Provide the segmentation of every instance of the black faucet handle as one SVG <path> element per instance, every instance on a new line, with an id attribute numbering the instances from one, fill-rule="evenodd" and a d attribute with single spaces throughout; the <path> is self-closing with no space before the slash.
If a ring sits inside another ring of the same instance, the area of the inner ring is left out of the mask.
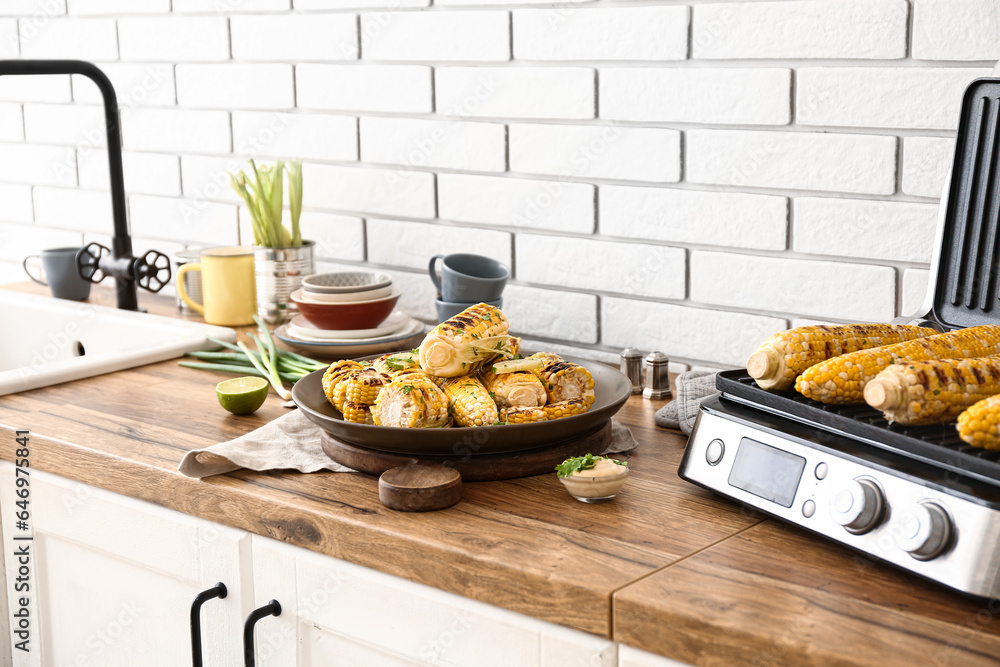
<path id="1" fill-rule="evenodd" d="M 139 286 L 153 293 L 158 292 L 169 283 L 172 275 L 170 260 L 168 256 L 156 250 L 149 250 L 142 257 L 134 259 L 133 272 Z"/>
<path id="2" fill-rule="evenodd" d="M 111 256 L 111 250 L 108 248 L 96 242 L 92 242 L 79 250 L 76 255 L 77 270 L 81 278 L 93 283 L 100 283 L 107 275 L 100 265 L 103 258 Z"/>

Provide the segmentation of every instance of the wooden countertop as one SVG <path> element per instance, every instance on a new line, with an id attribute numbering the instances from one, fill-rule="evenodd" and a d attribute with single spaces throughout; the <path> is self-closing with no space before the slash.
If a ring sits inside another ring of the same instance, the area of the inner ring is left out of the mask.
<path id="1" fill-rule="evenodd" d="M 913 664 L 937 649 L 948 664 L 984 664 L 1000 655 L 1000 603 L 992 609 L 887 567 L 863 563 L 838 546 L 771 521 L 679 479 L 676 473 L 687 440 L 682 434 L 654 427 L 652 414 L 663 404 L 632 397 L 617 417 L 632 430 L 641 446 L 628 457 L 633 476 L 615 502 L 588 506 L 570 498 L 554 475 L 499 482 L 465 484 L 463 501 L 444 511 L 418 514 L 393 512 L 380 505 L 375 478 L 355 473 L 239 472 L 201 480 L 187 478 L 175 470 L 185 452 L 237 437 L 287 412 L 274 394 L 255 415 L 237 417 L 220 410 L 213 394 L 219 375 L 180 367 L 170 361 L 0 398 L 0 427 L 32 431 L 32 466 L 59 475 L 266 536 L 555 623 L 601 635 L 680 660 L 697 663 Z M 141 293 L 140 303 L 151 312 L 176 316 L 172 299 Z M 97 289 L 93 298 L 107 303 L 107 290 Z M 10 461 L 13 449 L 2 446 L 0 456 Z M 7 287 L 37 293 L 32 284 Z"/>

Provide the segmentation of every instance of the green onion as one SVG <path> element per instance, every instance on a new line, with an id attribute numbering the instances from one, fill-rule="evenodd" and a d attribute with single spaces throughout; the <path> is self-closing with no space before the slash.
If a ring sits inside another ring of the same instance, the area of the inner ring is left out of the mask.
<path id="1" fill-rule="evenodd" d="M 268 378 L 253 367 L 228 364 L 220 364 L 182 361 L 179 365 L 185 367 L 212 371 L 225 372 L 240 375 L 244 375 Z M 282 374 L 282 379 L 293 383 L 300 378 L 289 375 Z"/>
<path id="2" fill-rule="evenodd" d="M 292 352 L 278 349 L 265 324 L 259 318 L 255 318 L 260 328 L 260 337 L 252 333 L 247 334 L 257 349 L 253 350 L 240 340 L 235 344 L 209 337 L 219 348 L 214 350 L 190 352 L 187 356 L 200 360 L 198 362 L 186 361 L 179 362 L 181 366 L 206 370 L 256 376 L 266 378 L 278 394 L 287 401 L 291 394 L 283 387 L 282 382 L 294 383 L 310 373 L 327 368 L 326 364 Z"/>
<path id="3" fill-rule="evenodd" d="M 259 362 L 241 340 L 237 345 L 242 348 L 254 367 L 270 382 L 272 387 L 283 400 L 289 400 L 291 396 L 290 392 L 283 387 L 282 381 L 275 367 L 268 366 L 265 361 L 266 357 L 262 354 Z"/>
<path id="4" fill-rule="evenodd" d="M 243 200 L 249 211 L 256 245 L 274 247 L 301 246 L 302 242 L 299 223 L 302 207 L 302 175 L 301 162 L 276 161 L 273 165 L 257 165 L 252 158 L 249 162 L 249 174 L 245 169 L 230 175 L 232 188 Z M 284 172 L 288 173 L 288 195 L 291 218 L 291 231 L 282 224 L 284 191 Z"/>

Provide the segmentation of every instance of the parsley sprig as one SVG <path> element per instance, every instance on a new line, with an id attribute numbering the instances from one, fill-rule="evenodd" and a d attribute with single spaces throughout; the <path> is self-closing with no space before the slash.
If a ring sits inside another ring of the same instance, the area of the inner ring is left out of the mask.
<path id="1" fill-rule="evenodd" d="M 627 462 L 620 461 L 603 456 L 594 456 L 589 453 L 584 456 L 574 457 L 568 459 L 555 467 L 558 477 L 570 477 L 574 472 L 593 469 L 599 461 L 610 460 L 618 465 L 627 466 Z"/>

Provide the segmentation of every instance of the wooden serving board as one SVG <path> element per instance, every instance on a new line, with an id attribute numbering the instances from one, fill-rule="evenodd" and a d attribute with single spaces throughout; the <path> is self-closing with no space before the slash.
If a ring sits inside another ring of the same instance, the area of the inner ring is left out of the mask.
<path id="1" fill-rule="evenodd" d="M 560 442 L 541 448 L 503 454 L 490 454 L 478 455 L 464 452 L 451 456 L 397 454 L 369 449 L 340 440 L 324 431 L 321 440 L 323 450 L 333 460 L 350 468 L 373 475 L 380 475 L 390 469 L 405 465 L 415 464 L 445 466 L 458 471 L 464 481 L 470 482 L 503 480 L 527 477 L 554 472 L 554 467 L 567 458 L 592 453 L 596 455 L 603 452 L 611 442 L 611 421 L 597 430 L 570 441 Z M 405 429 L 401 429 L 401 437 L 406 437 Z"/>
<path id="2" fill-rule="evenodd" d="M 391 453 L 369 449 L 342 441 L 325 431 L 321 435 L 322 449 L 332 460 L 358 471 L 379 476 L 379 499 L 387 508 L 405 511 L 429 511 L 447 508 L 461 500 L 461 481 L 497 481 L 553 473 L 556 465 L 570 457 L 603 452 L 611 442 L 611 421 L 597 430 L 578 438 L 541 448 L 505 454 L 489 454 L 459 453 L 452 456 L 421 456 Z"/>

